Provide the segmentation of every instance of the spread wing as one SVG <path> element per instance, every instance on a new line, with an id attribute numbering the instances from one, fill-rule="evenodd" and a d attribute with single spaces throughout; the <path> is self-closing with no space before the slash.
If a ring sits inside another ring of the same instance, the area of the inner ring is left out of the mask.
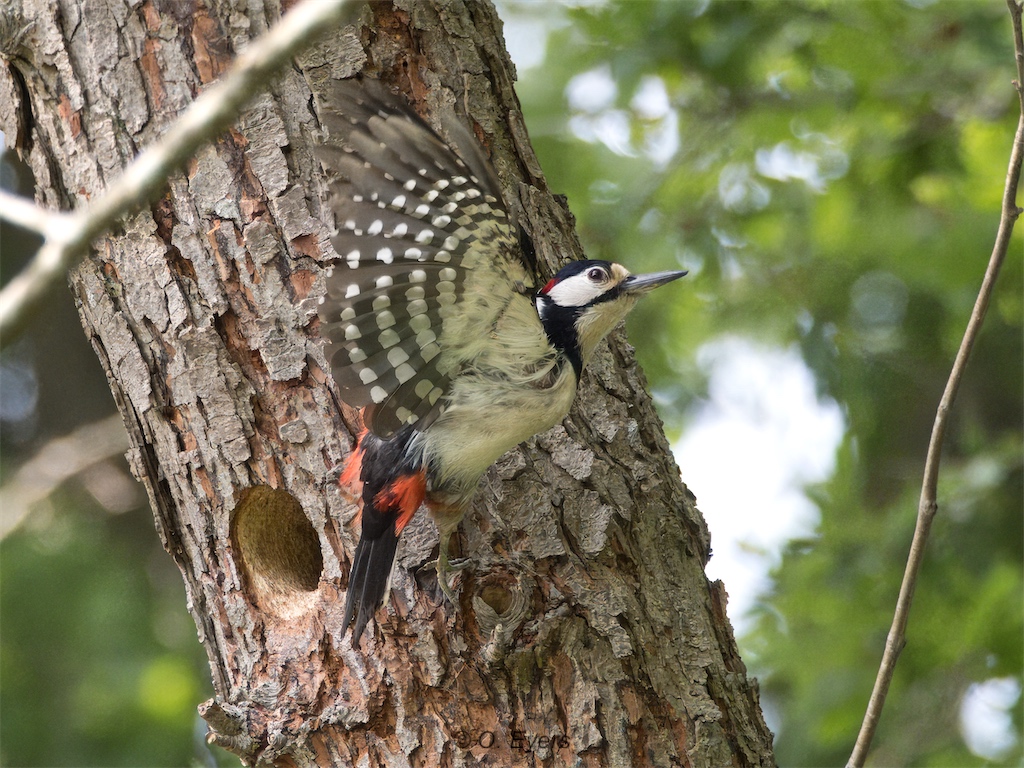
<path id="1" fill-rule="evenodd" d="M 365 406 L 364 419 L 373 433 L 386 438 L 404 425 L 428 426 L 443 410 L 451 378 L 472 361 L 501 310 L 526 275 L 516 255 L 517 241 L 493 171 L 477 141 L 459 124 L 447 129 L 461 157 L 406 105 L 373 81 L 347 80 L 333 85 L 321 112 L 332 139 L 318 150 L 324 166 L 340 178 L 331 187 L 337 230 L 331 241 L 340 257 L 328 274 L 326 295 L 320 307 L 321 333 L 329 342 L 327 354 L 343 399 L 353 406 Z"/>

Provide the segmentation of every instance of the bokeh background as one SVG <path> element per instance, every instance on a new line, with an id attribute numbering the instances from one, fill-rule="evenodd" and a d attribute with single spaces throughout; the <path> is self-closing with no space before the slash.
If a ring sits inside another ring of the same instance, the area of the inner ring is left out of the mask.
<path id="1" fill-rule="evenodd" d="M 713 533 L 710 577 L 724 579 L 744 659 L 761 683 L 762 701 L 783 766 L 842 765 L 849 755 L 879 662 L 912 532 L 930 426 L 993 244 L 1017 108 L 1009 15 L 1003 2 L 618 0 L 566 3 L 500 1 L 530 135 L 553 191 L 566 194 L 590 257 L 619 260 L 639 272 L 684 267 L 691 272 L 677 290 L 654 293 L 632 316 L 629 327 L 683 472 Z M 7 766 L 137 766 L 238 764 L 228 755 L 207 750 L 195 706 L 211 694 L 206 660 L 187 612 L 180 576 L 158 542 L 144 495 L 126 470 L 111 396 L 65 292 L 0 359 L 0 763 Z M 870 761 L 876 765 L 1021 765 L 1024 649 L 1024 323 L 1024 237 L 1020 223 L 952 416 L 940 481 L 940 503 L 902 656 Z M 9 279 L 32 250 L 32 239 L 5 225 L 0 232 L 0 275 Z M 6 154 L 0 160 L 3 186 L 29 190 L 32 183 Z"/>

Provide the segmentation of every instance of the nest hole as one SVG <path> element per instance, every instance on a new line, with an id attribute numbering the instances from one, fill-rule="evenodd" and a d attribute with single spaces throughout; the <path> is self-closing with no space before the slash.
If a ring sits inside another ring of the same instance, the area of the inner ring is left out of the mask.
<path id="1" fill-rule="evenodd" d="M 239 556 L 245 585 L 257 606 L 263 610 L 281 618 L 293 618 L 311 609 L 317 600 L 319 582 L 323 569 L 323 556 L 317 534 L 296 498 L 285 491 L 262 485 L 244 490 L 231 517 L 231 537 L 234 550 Z"/>

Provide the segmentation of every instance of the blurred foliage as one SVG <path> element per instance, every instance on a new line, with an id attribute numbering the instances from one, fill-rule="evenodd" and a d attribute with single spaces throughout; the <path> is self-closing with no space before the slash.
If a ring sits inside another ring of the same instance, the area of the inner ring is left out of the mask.
<path id="1" fill-rule="evenodd" d="M 790 543 L 743 648 L 776 732 L 780 765 L 841 765 L 849 756 L 879 663 L 913 530 L 926 448 L 935 411 L 979 287 L 996 232 L 1008 158 L 1018 116 L 1009 15 L 1001 2 L 686 2 L 600 2 L 562 11 L 542 66 L 522 72 L 520 93 L 534 145 L 552 189 L 567 195 L 589 256 L 618 259 L 643 271 L 681 265 L 691 270 L 687 294 L 657 292 L 638 309 L 632 335 L 671 432 L 679 432 L 705 393 L 704 373 L 693 364 L 697 347 L 729 333 L 783 346 L 798 344 L 821 390 L 842 406 L 848 429 L 832 479 L 808 491 L 822 513 L 816 537 Z M 1020 764 L 1021 699 L 1011 711 L 1017 746 L 987 760 L 968 751 L 958 726 L 959 703 L 970 684 L 994 677 L 1020 678 L 1024 665 L 1022 599 L 1022 434 L 1024 386 L 1022 339 L 1022 226 L 1020 222 L 952 415 L 941 476 L 940 504 L 902 655 L 871 758 L 875 765 Z M 509 3 L 508 14 L 531 12 L 532 5 Z"/>
<path id="2" fill-rule="evenodd" d="M 533 142 L 553 191 L 567 195 L 589 256 L 621 260 L 638 271 L 689 268 L 686 291 L 656 293 L 640 305 L 630 325 L 670 433 L 678 435 L 706 392 L 705 373 L 694 364 L 696 349 L 725 334 L 741 335 L 784 347 L 797 343 L 821 390 L 843 407 L 848 429 L 832 479 L 808 491 L 822 513 L 815 537 L 790 543 L 743 650 L 777 734 L 777 760 L 789 766 L 841 765 L 849 755 L 883 648 L 913 526 L 929 429 L 991 249 L 1016 115 L 1009 19 L 1001 3 L 618 1 L 580 6 L 506 2 L 499 9 L 505 19 L 530 18 L 548 38 L 544 64 L 521 70 L 519 91 Z M 180 577 L 159 544 L 146 509 L 115 515 L 72 486 L 0 544 L 0 762 L 4 765 L 185 765 L 214 760 L 196 739 L 196 705 L 209 695 L 208 669 L 185 606 Z M 970 753 L 957 726 L 958 706 L 969 685 L 994 677 L 1022 677 L 1022 539 L 1024 385 L 1022 232 L 1020 224 L 951 418 L 940 486 L 940 505 L 903 652 L 870 761 L 877 765 L 1020 764 L 1022 707 L 1019 697 L 1011 712 L 1017 743 L 995 759 Z M 68 301 L 56 302 L 50 317 L 0 359 L 0 470 L 4 475 L 46 440 L 111 410 L 112 401 Z M 10 228 L 3 229 L 0 272 L 8 276 L 18 267 Z"/>
<path id="3" fill-rule="evenodd" d="M 114 516 L 101 509 L 82 492 L 58 493 L 50 510 L 37 510 L 31 523 L 3 541 L 0 572 L 3 588 L 3 621 L 0 660 L 0 723 L 4 766 L 101 766 L 188 765 L 196 761 L 196 704 L 212 694 L 203 649 L 196 641 L 194 624 L 184 609 L 185 596 L 181 578 L 157 542 L 150 517 L 144 509 Z"/>

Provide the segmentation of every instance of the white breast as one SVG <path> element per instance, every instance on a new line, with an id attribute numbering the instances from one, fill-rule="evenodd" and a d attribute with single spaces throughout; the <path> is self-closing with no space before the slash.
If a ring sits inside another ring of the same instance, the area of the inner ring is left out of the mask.
<path id="1" fill-rule="evenodd" d="M 566 416 L 575 396 L 577 383 L 573 368 L 551 346 L 529 297 L 515 295 L 492 328 L 481 333 L 481 354 L 452 382 L 447 409 L 426 431 L 423 437 L 424 457 L 431 468 L 432 485 L 450 487 L 450 492 L 472 494 L 480 477 L 499 457 L 533 435 L 550 429 Z"/>

